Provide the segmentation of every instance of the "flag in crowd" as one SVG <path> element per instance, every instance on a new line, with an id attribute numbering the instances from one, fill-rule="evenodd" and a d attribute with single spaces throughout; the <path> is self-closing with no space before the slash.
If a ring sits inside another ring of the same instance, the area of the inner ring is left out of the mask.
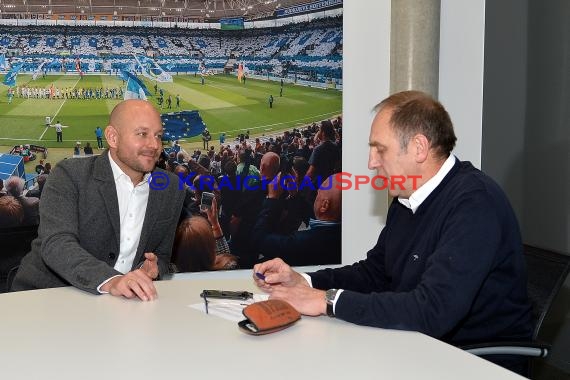
<path id="1" fill-rule="evenodd" d="M 44 69 L 48 61 L 46 60 L 45 60 L 39 64 L 37 68 L 34 72 L 32 76 L 32 80 L 36 80 L 37 78 L 41 73 Z"/>
<path id="2" fill-rule="evenodd" d="M 184 111 L 162 114 L 161 113 L 162 124 L 164 129 L 163 140 L 177 140 L 200 135 L 206 127 L 198 111 L 194 110 L 195 111 Z"/>
<path id="3" fill-rule="evenodd" d="M 146 100 L 148 95 L 150 95 L 150 93 L 142 81 L 133 74 L 129 72 L 122 70 L 119 74 L 122 79 L 127 81 L 127 85 L 124 94 L 124 99 L 141 99 Z"/>
<path id="4" fill-rule="evenodd" d="M 13 65 L 9 72 L 5 75 L 3 83 L 4 84 L 11 87 L 16 85 L 16 78 L 19 72 L 22 68 L 24 64 L 23 62 Z"/>
<path id="5" fill-rule="evenodd" d="M 172 82 L 173 80 L 171 75 L 162 69 L 162 67 L 151 58 L 143 56 L 133 55 L 136 61 L 141 70 L 142 75 L 152 80 L 159 82 Z"/>
<path id="6" fill-rule="evenodd" d="M 241 63 L 240 62 L 238 66 L 237 77 L 239 82 L 241 83 L 243 75 L 243 64 Z"/>
<path id="7" fill-rule="evenodd" d="M 7 64 L 6 59 L 4 54 L 0 55 L 0 70 L 6 70 L 7 68 Z"/>

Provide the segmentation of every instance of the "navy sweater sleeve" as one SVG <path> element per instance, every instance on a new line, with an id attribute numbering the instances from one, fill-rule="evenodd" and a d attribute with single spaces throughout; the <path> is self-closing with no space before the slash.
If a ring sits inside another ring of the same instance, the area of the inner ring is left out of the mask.
<path id="1" fill-rule="evenodd" d="M 351 286 L 340 295 L 335 308 L 337 317 L 353 323 L 378 327 L 419 331 L 435 337 L 441 337 L 455 327 L 461 319 L 467 315 L 474 299 L 490 269 L 500 241 L 501 230 L 497 216 L 489 204 L 492 204 L 484 192 L 474 192 L 452 207 L 440 232 L 440 238 L 433 253 L 429 257 L 418 285 L 407 291 L 383 291 L 382 287 L 369 294 L 374 276 L 382 277 L 383 270 L 382 234 L 379 241 L 380 246 L 372 250 L 368 259 L 345 269 L 347 273 L 320 273 L 312 275 L 315 286 L 344 283 L 334 281 L 336 276 L 341 276 L 347 284 L 354 284 L 355 278 L 359 278 L 357 287 Z"/>
<path id="2" fill-rule="evenodd" d="M 385 274 L 384 254 L 385 250 L 384 243 L 386 232 L 383 229 L 376 244 L 367 254 L 367 259 L 356 263 L 352 265 L 334 269 L 323 269 L 318 272 L 310 273 L 313 287 L 320 289 L 329 289 L 333 288 L 346 289 L 350 289 L 356 292 L 367 293 L 374 291 L 383 291 L 388 290 L 389 283 L 389 279 Z"/>

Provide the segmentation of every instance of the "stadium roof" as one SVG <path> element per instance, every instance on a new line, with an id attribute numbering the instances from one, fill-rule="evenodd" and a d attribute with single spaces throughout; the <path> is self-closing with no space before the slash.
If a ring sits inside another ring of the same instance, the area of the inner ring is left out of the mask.
<path id="1" fill-rule="evenodd" d="M 28 18 L 56 19 L 62 15 L 74 16 L 78 19 L 88 19 L 92 16 L 106 16 L 110 19 L 122 20 L 126 18 L 145 19 L 151 18 L 158 21 L 163 18 L 182 18 L 194 21 L 216 21 L 221 18 L 236 17 L 243 17 L 247 20 L 271 17 L 276 10 L 302 4 L 306 4 L 315 1 L 307 0 L 0 0 L 0 18 Z"/>

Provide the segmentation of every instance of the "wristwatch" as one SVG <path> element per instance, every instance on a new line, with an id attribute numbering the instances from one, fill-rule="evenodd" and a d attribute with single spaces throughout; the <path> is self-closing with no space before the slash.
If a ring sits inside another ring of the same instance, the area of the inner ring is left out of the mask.
<path id="1" fill-rule="evenodd" d="M 335 300 L 338 289 L 329 289 L 325 291 L 326 310 L 326 314 L 330 317 L 335 317 L 334 310 L 333 311 L 334 304 L 334 300 Z"/>

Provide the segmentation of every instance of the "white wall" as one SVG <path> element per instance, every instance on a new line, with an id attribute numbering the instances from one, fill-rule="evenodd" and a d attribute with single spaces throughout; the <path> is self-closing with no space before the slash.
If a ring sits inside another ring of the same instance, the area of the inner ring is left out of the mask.
<path id="1" fill-rule="evenodd" d="M 440 31 L 440 46 L 439 99 L 448 111 L 453 122 L 458 140 L 454 154 L 464 161 L 471 161 L 475 167 L 481 168 L 482 120 L 483 93 L 484 34 L 485 22 L 485 0 L 441 0 Z"/>
<path id="2" fill-rule="evenodd" d="M 369 128 L 373 117 L 372 107 L 389 95 L 390 59 L 390 0 L 363 1 L 359 0 L 345 0 L 343 4 L 343 19 L 344 23 L 343 38 L 343 171 L 363 175 L 374 175 L 367 169 Z M 375 244 L 382 227 L 386 196 L 385 192 L 374 191 L 370 186 L 363 190 L 348 190 L 343 192 L 343 237 L 342 242 L 343 264 L 349 264 L 366 257 L 366 252 Z"/>
<path id="3" fill-rule="evenodd" d="M 355 174 L 372 174 L 367 168 L 369 126 L 373 117 L 370 109 L 389 94 L 390 63 L 389 59 L 390 45 L 390 0 L 365 1 L 359 0 L 344 0 L 343 66 L 343 170 Z M 464 160 L 469 160 L 479 168 L 481 163 L 481 123 L 482 117 L 484 22 L 485 0 L 441 0 L 441 12 L 439 94 L 440 99 L 449 112 L 455 126 L 458 142 L 454 153 Z M 383 226 L 386 207 L 386 194 L 367 189 L 357 191 L 344 191 L 343 196 L 343 264 L 349 264 L 364 258 L 368 250 L 374 245 Z"/>

